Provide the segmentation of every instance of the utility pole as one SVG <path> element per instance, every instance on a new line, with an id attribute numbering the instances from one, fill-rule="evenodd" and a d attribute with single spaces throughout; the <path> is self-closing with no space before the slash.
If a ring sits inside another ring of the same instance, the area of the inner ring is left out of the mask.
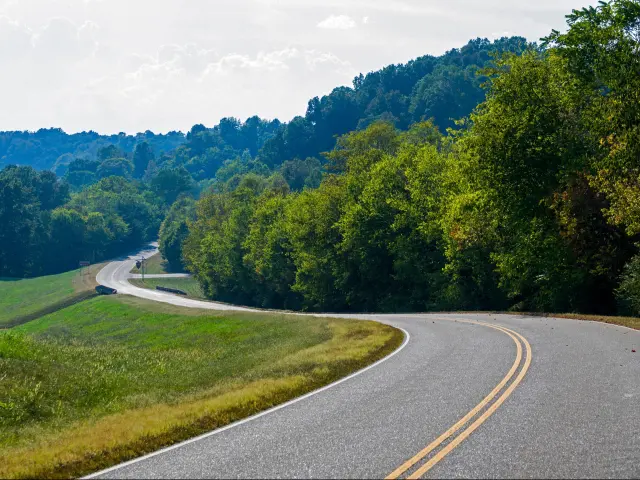
<path id="1" fill-rule="evenodd" d="M 136 268 L 141 272 L 142 278 L 143 283 L 144 281 L 144 277 L 146 265 L 146 259 L 142 256 L 141 255 L 141 259 L 136 262 Z"/>

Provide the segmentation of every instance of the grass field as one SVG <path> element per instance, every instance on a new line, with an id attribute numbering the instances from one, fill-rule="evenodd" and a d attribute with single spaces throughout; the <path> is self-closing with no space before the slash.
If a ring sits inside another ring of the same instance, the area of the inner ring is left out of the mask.
<path id="1" fill-rule="evenodd" d="M 168 264 L 162 257 L 159 252 L 146 260 L 145 274 L 155 274 L 178 273 L 184 273 L 182 272 L 175 272 L 171 271 Z M 142 272 L 134 266 L 130 273 L 138 274 Z"/>
<path id="2" fill-rule="evenodd" d="M 148 278 L 143 281 L 139 279 L 130 279 L 130 283 L 141 288 L 155 289 L 157 286 L 161 286 L 181 290 L 187 293 L 188 297 L 196 299 L 207 299 L 199 283 L 193 278 L 154 278 L 150 279 Z"/>
<path id="3" fill-rule="evenodd" d="M 327 384 L 388 354 L 402 342 L 402 333 L 390 327 L 371 322 L 270 314 L 224 313 L 181 309 L 127 297 L 98 297 L 70 307 L 0 334 L 0 477 L 73 477 L 91 472 L 227 424 Z"/>
<path id="4" fill-rule="evenodd" d="M 80 271 L 76 270 L 56 275 L 40 277 L 32 279 L 14 279 L 0 278 L 0 329 L 23 323 L 83 299 L 93 292 L 95 285 L 95 275 L 103 265 L 95 265 L 86 270 L 86 275 L 80 275 Z"/>

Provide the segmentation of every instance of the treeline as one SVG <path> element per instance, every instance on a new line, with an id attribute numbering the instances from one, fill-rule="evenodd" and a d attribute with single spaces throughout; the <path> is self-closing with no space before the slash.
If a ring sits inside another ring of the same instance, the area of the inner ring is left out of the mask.
<path id="1" fill-rule="evenodd" d="M 184 144 L 171 155 L 165 155 L 159 165 L 183 166 L 197 182 L 213 179 L 212 183 L 225 183 L 229 175 L 250 170 L 260 173 L 277 170 L 287 161 L 312 158 L 323 160 L 322 154 L 334 147 L 337 137 L 357 129 L 363 129 L 374 122 L 382 120 L 390 122 L 400 129 L 407 129 L 413 122 L 431 119 L 442 129 L 455 126 L 454 120 L 468 115 L 477 104 L 484 99 L 485 92 L 481 87 L 484 78 L 476 73 L 492 63 L 495 56 L 508 52 L 519 54 L 527 48 L 534 48 L 523 37 L 512 37 L 491 42 L 486 39 L 473 40 L 460 49 L 454 49 L 438 57 L 426 55 L 405 64 L 391 65 L 378 71 L 356 77 L 352 87 L 338 87 L 326 96 L 310 99 L 305 115 L 294 118 L 290 122 L 268 121 L 253 116 L 244 122 L 227 117 L 211 129 L 198 124 L 191 129 Z"/>
<path id="2" fill-rule="evenodd" d="M 157 190 L 157 185 L 128 180 L 117 176 L 106 177 L 78 193 L 72 194 L 67 183 L 58 179 L 53 172 L 47 171 L 38 172 L 31 167 L 9 166 L 0 171 L 0 277 L 29 277 L 55 273 L 77 268 L 80 261 L 97 262 L 123 253 L 145 242 L 157 238 L 158 230 L 168 205 L 181 193 L 188 191 L 189 186 L 171 184 L 172 191 L 163 190 L 164 196 Z"/>
<path id="3" fill-rule="evenodd" d="M 250 305 L 321 310 L 385 311 L 475 309 L 640 313 L 640 259 L 637 255 L 640 226 L 640 74 L 639 40 L 640 4 L 637 0 L 615 0 L 568 15 L 568 32 L 551 32 L 542 49 L 531 48 L 521 55 L 506 55 L 483 73 L 487 86 L 487 97 L 456 130 L 443 137 L 440 122 L 423 122 L 402 133 L 397 122 L 375 122 L 364 130 L 344 135 L 328 157 L 327 171 L 319 187 L 294 192 L 281 174 L 242 174 L 230 188 L 220 188 L 202 198 L 195 207 L 183 206 L 194 221 L 185 221 L 174 241 L 182 244 L 182 257 L 211 298 Z"/>
<path id="4" fill-rule="evenodd" d="M 493 64 L 495 57 L 507 53 L 520 54 L 528 48 L 537 48 L 521 37 L 505 38 L 492 41 L 476 38 L 460 49 L 453 49 L 441 56 L 426 55 L 404 64 L 390 65 L 378 71 L 356 77 L 353 82 L 353 87 L 337 87 L 328 96 L 312 98 L 309 102 L 305 116 L 296 117 L 277 131 L 276 135 L 267 141 L 258 154 L 258 160 L 268 166 L 279 165 L 284 159 L 316 157 L 334 147 L 337 136 L 356 130 L 361 130 L 378 121 L 388 122 L 405 131 L 413 123 L 431 119 L 442 132 L 455 126 L 455 120 L 465 117 L 486 97 L 481 85 L 486 79 L 477 72 Z"/>
<path id="5" fill-rule="evenodd" d="M 124 133 L 113 135 L 101 135 L 93 131 L 68 134 L 58 128 L 48 128 L 32 132 L 26 131 L 10 131 L 0 132 L 0 168 L 10 165 L 18 165 L 31 166 L 40 170 L 51 170 L 60 176 L 65 173 L 67 165 L 76 158 L 94 159 L 100 149 L 112 145 L 129 154 L 133 151 L 136 145 L 142 142 L 147 142 L 157 154 L 174 151 L 179 145 L 184 144 L 185 136 L 180 132 L 170 132 L 166 134 L 155 134 L 149 131 L 135 135 L 128 135 Z"/>
<path id="6" fill-rule="evenodd" d="M 393 65 L 355 78 L 352 87 L 338 87 L 328 95 L 311 99 L 305 115 L 292 119 L 289 123 L 252 117 L 243 122 L 234 118 L 225 118 L 212 128 L 197 124 L 185 135 L 180 132 L 158 135 L 148 131 L 134 136 L 123 134 L 102 136 L 94 132 L 85 132 L 69 135 L 59 129 L 42 129 L 35 132 L 0 132 L 0 165 L 30 165 L 37 169 L 51 169 L 59 176 L 65 176 L 75 190 L 112 175 L 141 179 L 146 172 L 136 165 L 136 149 L 143 143 L 153 158 L 150 170 L 184 168 L 192 179 L 205 185 L 227 181 L 216 176 L 220 169 L 223 177 L 234 171 L 278 169 L 285 161 L 310 158 L 322 159 L 321 153 L 333 149 L 337 137 L 380 120 L 389 121 L 402 130 L 417 121 L 432 119 L 441 130 L 454 126 L 453 120 L 467 116 L 476 105 L 484 99 L 483 77 L 475 74 L 492 63 L 494 54 L 508 52 L 521 53 L 529 46 L 524 38 L 512 37 L 491 42 L 485 39 L 476 39 L 459 49 L 454 49 L 438 57 L 427 55 L 404 64 Z"/>

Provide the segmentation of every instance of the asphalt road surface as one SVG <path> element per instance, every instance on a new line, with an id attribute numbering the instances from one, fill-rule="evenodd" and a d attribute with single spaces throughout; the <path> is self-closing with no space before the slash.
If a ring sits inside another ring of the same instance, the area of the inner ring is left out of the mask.
<path id="1" fill-rule="evenodd" d="M 487 314 L 331 315 L 372 319 L 406 330 L 406 343 L 392 356 L 348 379 L 279 408 L 97 474 L 103 478 L 310 478 L 469 478 L 640 478 L 640 354 L 632 351 L 640 348 L 640 332 L 621 327 L 583 321 Z M 218 303 L 197 301 L 165 293 L 133 287 L 127 282 L 136 257 L 107 265 L 98 275 L 98 281 L 122 293 L 185 307 L 233 310 L 245 309 Z"/>

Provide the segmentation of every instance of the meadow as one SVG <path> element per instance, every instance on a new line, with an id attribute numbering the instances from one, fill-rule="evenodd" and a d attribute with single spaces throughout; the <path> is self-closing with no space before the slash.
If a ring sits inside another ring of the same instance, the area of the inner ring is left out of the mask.
<path id="1" fill-rule="evenodd" d="M 94 292 L 95 282 L 95 275 L 103 265 L 95 265 L 83 270 L 74 270 L 59 274 L 28 279 L 6 278 L 0 278 L 0 328 L 6 328 L 23 323 L 92 296 Z"/>
<path id="2" fill-rule="evenodd" d="M 186 292 L 188 297 L 196 299 L 206 300 L 207 298 L 204 293 L 201 286 L 195 278 L 147 278 L 143 281 L 140 279 L 131 279 L 130 283 L 138 287 L 150 289 L 154 289 L 158 286 L 166 287 L 180 290 Z"/>
<path id="3" fill-rule="evenodd" d="M 0 478 L 46 477 L 65 478 L 82 475 L 143 454 L 245 417 L 327 384 L 388 354 L 402 342 L 402 333 L 390 327 L 372 322 L 276 314 L 227 313 L 182 309 L 127 297 L 97 297 L 69 307 L 0 334 Z"/>

